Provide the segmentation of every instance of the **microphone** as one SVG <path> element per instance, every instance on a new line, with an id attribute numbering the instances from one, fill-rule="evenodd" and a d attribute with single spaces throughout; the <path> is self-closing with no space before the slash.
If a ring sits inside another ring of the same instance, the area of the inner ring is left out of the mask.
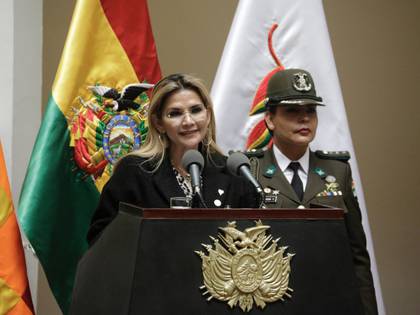
<path id="1" fill-rule="evenodd" d="M 227 167 L 230 172 L 235 175 L 241 175 L 245 177 L 252 184 L 256 190 L 260 195 L 264 192 L 261 186 L 251 173 L 250 168 L 250 162 L 248 158 L 243 153 L 239 152 L 234 152 L 228 157 L 227 162 Z"/>
<path id="2" fill-rule="evenodd" d="M 193 191 L 193 194 L 200 194 L 200 175 L 204 165 L 204 160 L 202 154 L 196 150 L 191 149 L 186 151 L 182 158 L 181 163 L 183 168 L 188 171 L 191 177 L 191 183 Z"/>

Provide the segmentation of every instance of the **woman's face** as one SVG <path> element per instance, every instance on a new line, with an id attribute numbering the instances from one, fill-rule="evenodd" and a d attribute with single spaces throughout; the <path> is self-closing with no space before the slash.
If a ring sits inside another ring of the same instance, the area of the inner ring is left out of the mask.
<path id="1" fill-rule="evenodd" d="M 283 148 L 289 147 L 290 148 L 302 147 L 306 148 L 315 137 L 318 121 L 316 109 L 316 105 L 310 105 L 302 106 L 295 105 L 291 106 L 277 106 L 275 113 L 267 112 L 265 119 L 268 127 L 272 132 L 274 141 L 278 147 Z"/>
<path id="2" fill-rule="evenodd" d="M 198 145 L 204 138 L 207 132 L 210 119 L 210 115 L 200 97 L 194 90 L 184 89 L 174 93 L 167 98 L 163 107 L 162 115 L 161 119 L 157 119 L 157 127 L 160 133 L 166 133 L 166 134 L 170 141 L 172 149 L 180 150 L 197 149 Z"/>

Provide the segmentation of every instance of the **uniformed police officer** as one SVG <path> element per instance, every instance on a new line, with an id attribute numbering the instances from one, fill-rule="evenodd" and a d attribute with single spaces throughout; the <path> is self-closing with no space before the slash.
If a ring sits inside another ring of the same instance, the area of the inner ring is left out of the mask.
<path id="1" fill-rule="evenodd" d="M 377 314 L 377 308 L 374 289 L 370 267 L 370 261 L 366 246 L 366 240 L 361 221 L 361 215 L 359 206 L 353 192 L 351 170 L 348 162 L 349 156 L 347 152 L 331 152 L 319 151 L 313 152 L 309 149 L 309 145 L 315 136 L 318 122 L 317 113 L 317 106 L 323 106 L 321 97 L 316 95 L 315 87 L 311 74 L 305 70 L 297 69 L 287 69 L 274 74 L 268 82 L 267 91 L 265 122 L 273 138 L 273 147 L 265 151 L 250 152 L 252 171 L 264 189 L 266 206 L 273 208 L 305 208 L 330 206 L 345 209 L 345 221 L 353 254 L 355 269 L 363 304 L 366 314 Z"/>

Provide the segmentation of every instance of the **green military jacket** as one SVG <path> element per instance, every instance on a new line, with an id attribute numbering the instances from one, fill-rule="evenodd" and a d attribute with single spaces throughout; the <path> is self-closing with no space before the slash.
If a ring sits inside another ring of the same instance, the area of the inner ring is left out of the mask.
<path id="1" fill-rule="evenodd" d="M 351 169 L 347 161 L 349 157 L 342 154 L 335 154 L 323 153 L 319 151 L 310 153 L 307 183 L 302 201 L 299 200 L 295 192 L 283 173 L 278 167 L 272 149 L 264 152 L 260 151 L 250 155 L 251 170 L 263 188 L 266 194 L 265 203 L 268 208 L 296 208 L 303 206 L 307 208 L 317 208 L 326 206 L 345 209 L 345 222 L 353 255 L 353 259 L 363 304 L 366 314 L 378 314 L 374 289 L 370 266 L 370 261 L 366 246 L 366 237 L 361 222 L 361 214 L 358 202 L 353 192 Z"/>

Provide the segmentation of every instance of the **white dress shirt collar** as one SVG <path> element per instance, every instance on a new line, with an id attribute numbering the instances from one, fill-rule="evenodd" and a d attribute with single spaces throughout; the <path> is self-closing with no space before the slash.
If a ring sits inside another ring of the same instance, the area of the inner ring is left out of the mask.
<path id="1" fill-rule="evenodd" d="M 304 155 L 300 159 L 296 161 L 292 161 L 287 157 L 274 145 L 273 148 L 274 155 L 278 166 L 283 173 L 289 183 L 291 183 L 293 176 L 294 172 L 288 167 L 291 162 L 300 162 L 300 167 L 298 171 L 298 175 L 302 182 L 304 191 L 306 188 L 308 178 L 309 162 L 310 151 L 308 147 Z"/>
<path id="2" fill-rule="evenodd" d="M 273 150 L 274 154 L 277 164 L 282 171 L 284 172 L 287 168 L 291 162 L 299 162 L 301 167 L 301 169 L 306 175 L 308 174 L 309 166 L 309 151 L 310 153 L 309 146 L 307 149 L 304 154 L 300 159 L 296 161 L 292 161 L 279 150 L 276 145 L 273 145 Z"/>

